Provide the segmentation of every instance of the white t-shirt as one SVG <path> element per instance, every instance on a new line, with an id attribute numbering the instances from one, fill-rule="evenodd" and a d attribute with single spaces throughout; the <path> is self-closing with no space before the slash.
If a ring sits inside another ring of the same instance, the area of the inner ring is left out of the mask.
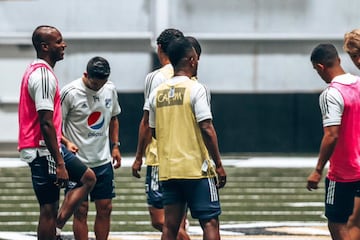
<path id="1" fill-rule="evenodd" d="M 145 100 L 143 108 L 143 110 L 149 111 L 150 110 L 149 101 L 149 97 L 151 92 L 158 86 L 162 83 L 169 79 L 173 76 L 173 68 L 171 64 L 166 64 L 161 68 L 154 71 L 148 74 L 145 79 L 144 100 Z"/>
<path id="2" fill-rule="evenodd" d="M 319 98 L 319 103 L 322 115 L 323 123 L 324 127 L 340 125 L 341 123 L 342 114 L 344 109 L 344 101 L 342 96 L 340 92 L 336 88 L 332 87 L 327 87 L 321 94 Z M 336 82 L 347 85 L 356 82 L 357 77 L 348 73 L 346 74 L 340 75 L 334 78 L 331 82 Z"/>
<path id="3" fill-rule="evenodd" d="M 86 87 L 82 79 L 81 77 L 63 87 L 61 91 L 61 98 L 63 121 L 63 132 L 64 136 L 77 145 L 79 149 L 77 157 L 90 167 L 95 167 L 103 165 L 111 161 L 111 156 L 109 144 L 109 125 L 112 117 L 117 116 L 121 111 L 118 101 L 117 93 L 115 85 L 109 81 L 98 91 L 94 91 Z"/>
<path id="4" fill-rule="evenodd" d="M 207 119 L 212 119 L 212 115 L 210 105 L 210 98 L 209 91 L 202 84 L 197 81 L 192 80 L 196 82 L 191 90 L 190 99 L 193 111 L 197 122 L 200 122 Z M 149 97 L 150 108 L 149 117 L 149 126 L 154 129 L 156 125 L 155 119 L 156 99 L 156 95 L 157 91 L 156 90 L 152 91 Z M 167 85 L 173 85 L 189 80 L 189 78 L 185 76 L 175 76 L 167 81 Z"/>

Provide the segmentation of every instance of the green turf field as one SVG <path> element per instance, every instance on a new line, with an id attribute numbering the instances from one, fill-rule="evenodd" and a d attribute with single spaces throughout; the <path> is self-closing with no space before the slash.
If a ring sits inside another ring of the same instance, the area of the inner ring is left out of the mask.
<path id="1" fill-rule="evenodd" d="M 223 212 L 220 219 L 221 225 L 251 222 L 275 222 L 284 221 L 327 222 L 323 217 L 323 181 L 319 190 L 310 192 L 305 189 L 306 179 L 311 169 L 307 168 L 239 168 L 227 166 L 228 182 L 225 188 L 220 190 L 220 196 Z M 17 168 L 0 168 L 0 231 L 19 231 L 23 232 L 36 230 L 38 215 L 38 206 L 31 185 L 30 173 L 28 167 L 19 167 Z M 144 180 L 145 168 L 141 171 L 142 179 L 132 178 L 130 168 L 126 167 L 116 170 L 116 197 L 113 202 L 113 209 L 111 231 L 115 232 L 126 231 L 155 231 L 150 225 L 147 209 L 144 190 Z M 92 203 L 89 215 L 89 223 L 92 229 L 94 217 L 94 208 Z M 63 231 L 71 231 L 71 218 L 66 226 Z M 189 217 L 190 225 L 197 225 L 196 221 Z"/>

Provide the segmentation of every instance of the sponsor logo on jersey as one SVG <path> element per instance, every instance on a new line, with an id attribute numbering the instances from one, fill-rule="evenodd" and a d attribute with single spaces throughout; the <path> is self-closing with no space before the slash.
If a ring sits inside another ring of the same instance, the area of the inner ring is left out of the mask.
<path id="1" fill-rule="evenodd" d="M 177 105 L 182 105 L 184 100 L 185 88 L 177 88 L 171 87 L 170 89 L 160 90 L 158 91 L 157 96 L 156 103 L 157 101 L 157 107 L 163 107 Z"/>
<path id="2" fill-rule="evenodd" d="M 88 121 L 88 126 L 93 130 L 97 130 L 103 127 L 105 119 L 104 118 L 103 114 L 100 112 L 96 111 L 96 112 L 91 113 L 88 118 L 87 123 Z"/>

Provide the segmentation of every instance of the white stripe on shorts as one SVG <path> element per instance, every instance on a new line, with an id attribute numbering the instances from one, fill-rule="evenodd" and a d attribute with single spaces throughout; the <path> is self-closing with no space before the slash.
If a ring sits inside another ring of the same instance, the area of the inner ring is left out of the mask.
<path id="1" fill-rule="evenodd" d="M 215 178 L 208 178 L 208 180 L 210 191 L 211 202 L 219 201 L 218 200 L 218 195 L 216 185 L 214 179 Z"/>
<path id="2" fill-rule="evenodd" d="M 326 204 L 334 205 L 332 204 L 334 204 L 334 200 L 335 190 L 336 182 L 334 181 L 329 180 L 329 185 L 327 190 L 328 190 L 326 198 Z"/>

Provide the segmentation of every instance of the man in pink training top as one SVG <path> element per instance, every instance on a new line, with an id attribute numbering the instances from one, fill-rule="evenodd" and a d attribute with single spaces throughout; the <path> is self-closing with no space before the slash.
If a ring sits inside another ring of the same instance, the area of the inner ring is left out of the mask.
<path id="1" fill-rule="evenodd" d="M 97 181 L 94 172 L 86 166 L 60 143 L 62 135 L 61 127 L 62 123 L 62 118 L 60 100 L 60 96 L 57 79 L 53 71 L 56 62 L 63 59 L 65 49 L 66 45 L 59 30 L 52 26 L 42 25 L 35 29 L 32 36 L 32 42 L 37 54 L 37 59 L 33 61 L 25 71 L 21 84 L 19 108 L 19 132 L 18 147 L 21 159 L 29 164 L 31 171 L 33 188 L 40 206 L 40 212 L 37 232 L 39 240 L 46 240 L 61 239 L 57 234 L 82 200 L 92 189 Z M 77 187 L 66 195 L 60 210 L 58 212 L 60 188 L 66 187 L 69 180 L 73 181 L 77 183 Z"/>
<path id="2" fill-rule="evenodd" d="M 359 239 L 352 237 L 354 232 L 358 232 L 360 221 L 360 123 L 359 119 L 360 113 L 360 78 L 345 72 L 341 66 L 339 57 L 336 48 L 331 44 L 320 44 L 312 51 L 311 60 L 314 68 L 322 79 L 330 85 L 321 93 L 319 100 L 323 121 L 324 134 L 321 143 L 317 164 L 314 171 L 310 174 L 307 180 L 307 190 L 317 189 L 322 176 L 323 170 L 328 160 L 330 164 L 325 183 L 326 187 L 325 200 L 325 214 L 328 220 L 328 227 L 333 240 L 342 240 Z"/>

